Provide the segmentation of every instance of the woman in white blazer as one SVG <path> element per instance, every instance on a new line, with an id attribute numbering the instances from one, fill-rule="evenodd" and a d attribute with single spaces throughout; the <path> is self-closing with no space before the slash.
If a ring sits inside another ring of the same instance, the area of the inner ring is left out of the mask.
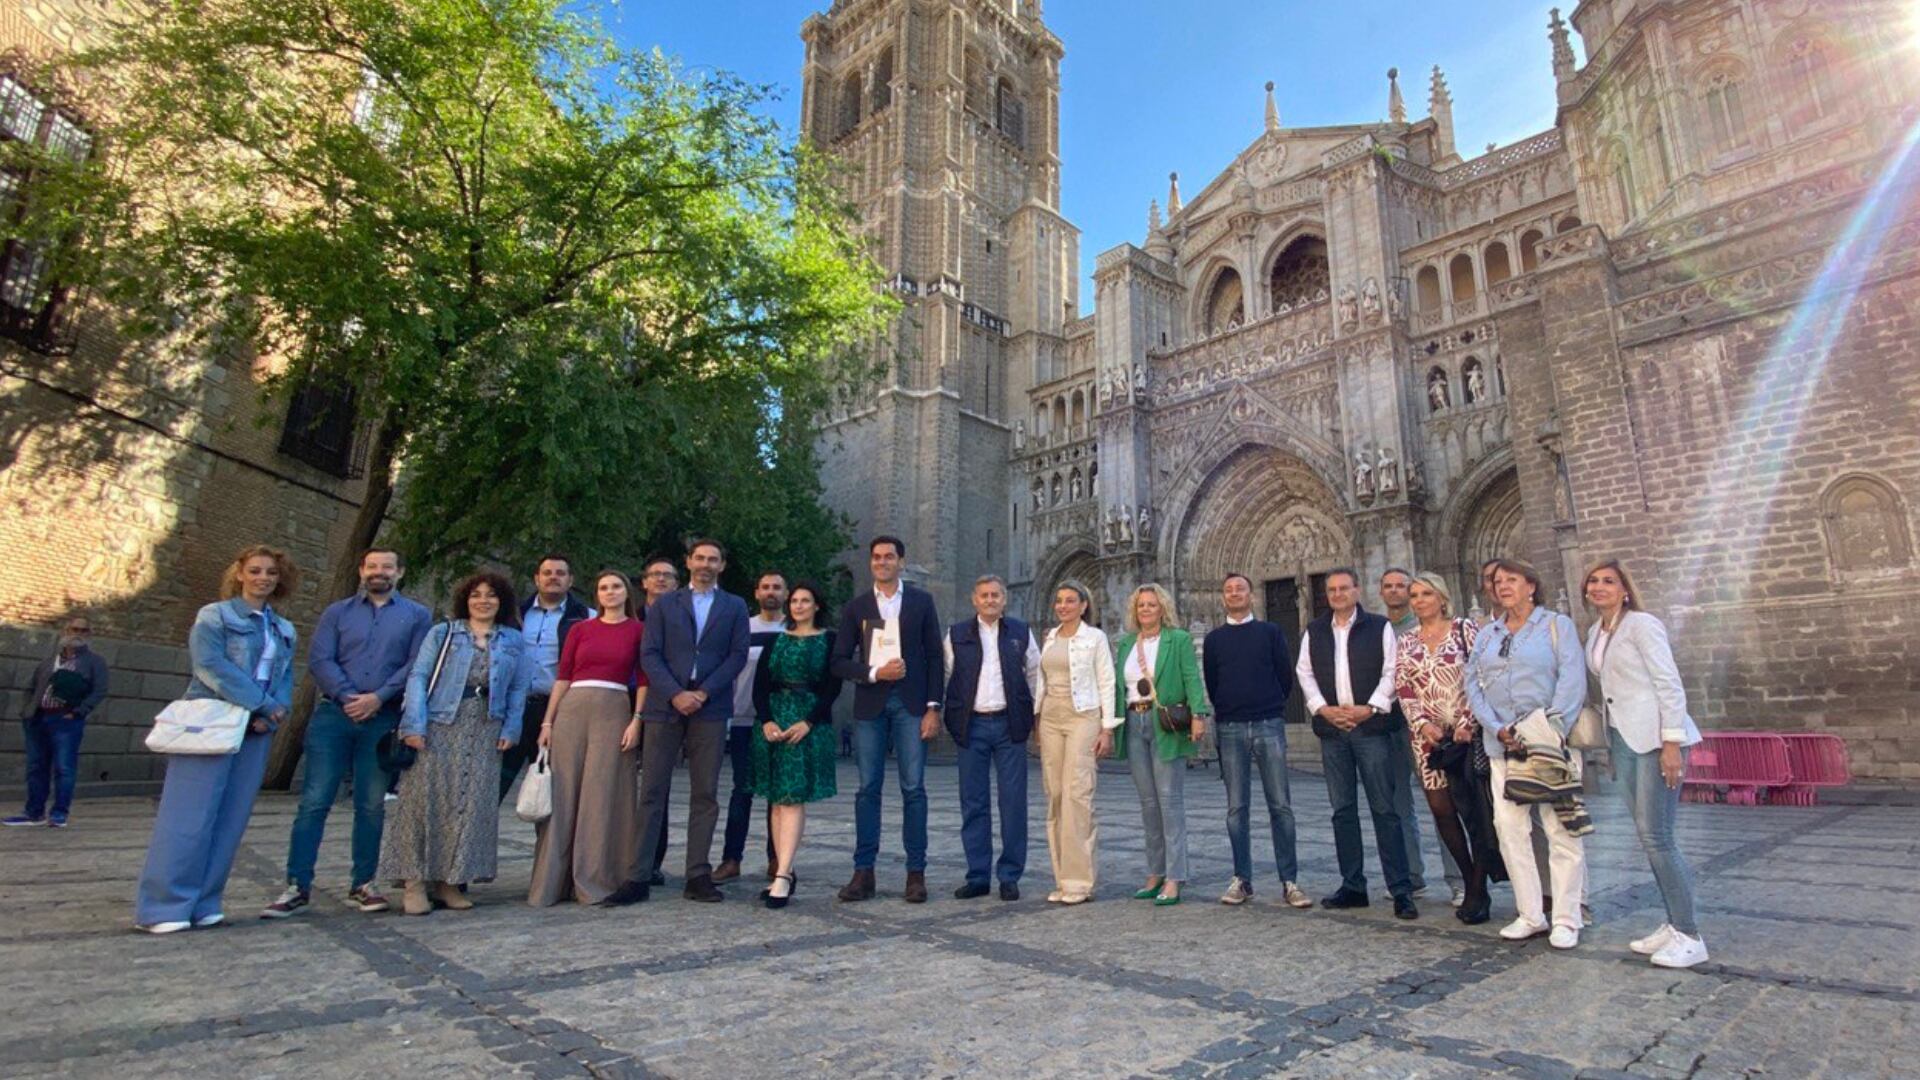
<path id="1" fill-rule="evenodd" d="M 1111 647 L 1104 632 L 1084 622 L 1090 601 L 1084 588 L 1068 583 L 1057 589 L 1052 606 L 1057 624 L 1047 632 L 1040 657 L 1041 684 L 1035 728 L 1040 747 L 1047 804 L 1047 836 L 1056 888 L 1047 896 L 1050 903 L 1078 904 L 1090 899 L 1096 880 L 1096 832 L 1092 808 L 1097 770 L 1096 757 L 1111 753 L 1112 731 L 1122 722 L 1115 712 L 1115 674 Z"/>
<path id="2" fill-rule="evenodd" d="M 1588 667 L 1601 684 L 1598 705 L 1608 723 L 1615 765 L 1642 843 L 1667 909 L 1667 922 L 1652 934 L 1631 943 L 1631 948 L 1661 967 L 1688 968 L 1708 959 L 1696 920 L 1692 875 L 1676 844 L 1674 835 L 1687 749 L 1702 739 L 1687 711 L 1685 695 L 1663 622 L 1643 610 L 1625 567 L 1611 559 L 1589 570 L 1583 588 L 1585 600 L 1598 616 L 1587 637 Z"/>

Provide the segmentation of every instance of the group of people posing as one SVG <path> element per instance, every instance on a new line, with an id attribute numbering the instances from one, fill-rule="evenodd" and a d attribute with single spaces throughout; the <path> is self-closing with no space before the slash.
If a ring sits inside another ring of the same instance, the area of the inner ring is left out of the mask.
<path id="1" fill-rule="evenodd" d="M 1481 581 L 1495 612 L 1483 625 L 1460 615 L 1443 577 L 1389 569 L 1378 584 L 1387 614 L 1364 610 L 1355 571 L 1327 574 L 1328 613 L 1311 622 L 1296 652 L 1279 626 L 1253 617 L 1251 580 L 1232 573 L 1220 585 L 1226 620 L 1197 647 L 1159 584 L 1134 589 L 1117 642 L 1091 623 L 1087 590 L 1068 583 L 1050 598 L 1055 624 L 1041 636 L 1006 611 L 1006 582 L 984 575 L 970 590 L 975 617 L 944 627 L 930 595 L 900 580 L 905 543 L 884 535 L 867 545 L 872 582 L 834 620 L 818 585 L 764 572 L 749 603 L 717 587 L 727 551 L 711 538 L 688 545 L 685 587 L 672 560 L 650 560 L 639 591 L 621 570 L 596 572 L 582 602 L 565 556 L 543 558 L 524 605 L 505 576 L 483 570 L 455 586 L 444 621 L 400 593 L 401 556 L 381 548 L 362 555 L 359 591 L 324 611 L 307 663 L 321 698 L 305 731 L 306 776 L 289 844 L 286 888 L 260 915 L 287 918 L 310 904 L 319 843 L 340 783 L 351 774 L 355 797 L 349 904 L 367 912 L 390 909 L 380 883 L 400 883 L 405 914 L 472 908 L 465 886 L 495 877 L 500 805 L 526 767 L 550 769 L 551 813 L 539 822 L 528 903 L 632 904 L 661 884 L 672 777 L 683 757 L 689 769 L 684 897 L 713 903 L 740 873 L 756 795 L 767 805 L 766 907 L 784 908 L 794 895 L 806 805 L 837 794 L 833 708 L 844 683 L 853 683 L 853 742 L 859 780 L 852 876 L 836 895 L 848 903 L 874 898 L 887 755 L 896 761 L 908 903 L 927 900 L 926 745 L 945 729 L 957 748 L 966 878 L 953 895 L 1017 900 L 1027 858 L 1027 741 L 1038 739 L 1056 904 L 1085 904 L 1097 886 L 1096 761 L 1126 759 L 1142 807 L 1147 865 L 1136 899 L 1173 906 L 1191 877 L 1182 791 L 1188 762 L 1211 727 L 1226 787 L 1233 876 L 1221 902 L 1241 906 L 1255 893 L 1248 806 L 1257 770 L 1269 812 L 1282 903 L 1304 909 L 1286 764 L 1285 708 L 1297 682 L 1320 746 L 1341 882 L 1320 906 L 1352 909 L 1370 904 L 1358 807 L 1364 789 L 1387 893 L 1398 918 L 1414 919 L 1423 882 L 1410 779 L 1417 775 L 1444 847 L 1457 918 L 1487 922 L 1492 883 L 1510 881 L 1518 915 L 1500 934 L 1573 948 L 1584 920 L 1588 819 L 1564 740 L 1597 680 L 1614 763 L 1667 908 L 1666 924 L 1631 946 L 1664 967 L 1704 961 L 1688 870 L 1673 841 L 1686 748 L 1698 741 L 1661 622 L 1643 611 L 1624 567 L 1607 561 L 1588 573 L 1582 593 L 1596 616 L 1583 647 L 1571 618 L 1540 606 L 1540 576 L 1517 559 L 1489 562 Z M 247 709 L 252 726 L 236 754 L 171 759 L 135 909 L 139 929 L 167 933 L 224 922 L 224 886 L 265 768 L 267 744 L 290 707 L 295 631 L 272 607 L 292 592 L 296 570 L 284 552 L 259 545 L 242 551 L 192 629 L 189 698 L 216 697 Z M 722 763 L 732 762 L 732 786 L 720 864 L 711 864 Z M 388 822 L 385 795 L 397 775 L 398 795 Z"/>

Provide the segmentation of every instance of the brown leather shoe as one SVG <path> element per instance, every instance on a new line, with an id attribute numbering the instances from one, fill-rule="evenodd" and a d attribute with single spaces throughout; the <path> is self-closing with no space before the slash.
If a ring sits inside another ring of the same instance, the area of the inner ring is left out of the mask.
<path id="1" fill-rule="evenodd" d="M 455 885 L 445 882 L 433 882 L 431 888 L 431 898 L 434 903 L 455 911 L 471 910 L 475 904 L 461 893 Z"/>
<path id="2" fill-rule="evenodd" d="M 837 894 L 840 901 L 853 902 L 871 899 L 875 894 L 875 874 L 871 868 L 856 868 L 851 879 Z"/>
<path id="3" fill-rule="evenodd" d="M 711 878 L 714 883 L 721 883 L 739 878 L 741 873 L 741 867 L 739 862 L 734 860 L 724 860 L 712 873 Z"/>
<path id="4" fill-rule="evenodd" d="M 410 916 L 422 916 L 430 914 L 434 908 L 428 894 L 425 881 L 414 880 L 405 882 L 403 896 L 402 909 L 404 914 Z"/>
<path id="5" fill-rule="evenodd" d="M 907 875 L 904 893 L 904 899 L 910 903 L 923 903 L 927 901 L 928 895 L 924 872 L 914 872 L 910 871 Z"/>

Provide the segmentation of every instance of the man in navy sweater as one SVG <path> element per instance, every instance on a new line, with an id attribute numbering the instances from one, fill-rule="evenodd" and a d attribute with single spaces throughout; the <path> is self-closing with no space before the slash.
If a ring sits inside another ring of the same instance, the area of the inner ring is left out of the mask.
<path id="1" fill-rule="evenodd" d="M 1281 627 L 1253 617 L 1251 580 L 1236 572 L 1224 579 L 1221 596 L 1228 621 L 1205 635 L 1203 665 L 1207 694 L 1214 707 L 1221 772 L 1227 791 L 1228 830 L 1235 875 L 1221 902 L 1230 905 L 1241 905 L 1253 896 L 1250 821 L 1251 769 L 1258 768 L 1269 815 L 1277 869 L 1284 901 L 1294 908 L 1311 907 L 1311 901 L 1297 883 L 1296 827 L 1288 785 L 1284 712 L 1292 687 L 1290 651 Z"/>

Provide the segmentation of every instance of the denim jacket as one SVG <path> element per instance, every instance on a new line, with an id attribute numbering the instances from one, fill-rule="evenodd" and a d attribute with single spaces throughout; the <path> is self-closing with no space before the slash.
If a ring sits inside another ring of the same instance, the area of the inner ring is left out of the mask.
<path id="1" fill-rule="evenodd" d="M 193 672 L 184 696 L 188 699 L 216 698 L 245 708 L 257 715 L 290 708 L 296 633 L 292 624 L 269 607 L 266 612 L 276 638 L 277 652 L 271 663 L 271 677 L 264 691 L 254 676 L 265 641 L 260 618 L 238 597 L 204 606 L 197 614 L 188 639 Z"/>
<path id="2" fill-rule="evenodd" d="M 436 623 L 424 637 L 407 682 L 399 731 L 402 736 L 426 735 L 429 721 L 442 725 L 454 723 L 475 651 L 471 632 L 463 619 Z M 488 713 L 503 725 L 499 738 L 517 743 L 521 733 L 524 708 L 536 660 L 522 635 L 516 629 L 495 625 L 489 647 Z M 450 632 L 453 636 L 439 681 L 429 701 L 428 686 L 442 645 Z"/>
<path id="3" fill-rule="evenodd" d="M 1112 648 L 1104 632 L 1083 622 L 1075 635 L 1067 640 L 1072 703 L 1076 712 L 1099 714 L 1104 729 L 1118 728 L 1124 721 L 1124 713 L 1115 713 L 1111 707 L 1117 700 L 1115 685 L 1116 677 Z M 1047 630 L 1041 652 L 1053 646 L 1058 636 L 1058 626 Z M 1042 682 L 1046 678 L 1042 668 Z"/>

